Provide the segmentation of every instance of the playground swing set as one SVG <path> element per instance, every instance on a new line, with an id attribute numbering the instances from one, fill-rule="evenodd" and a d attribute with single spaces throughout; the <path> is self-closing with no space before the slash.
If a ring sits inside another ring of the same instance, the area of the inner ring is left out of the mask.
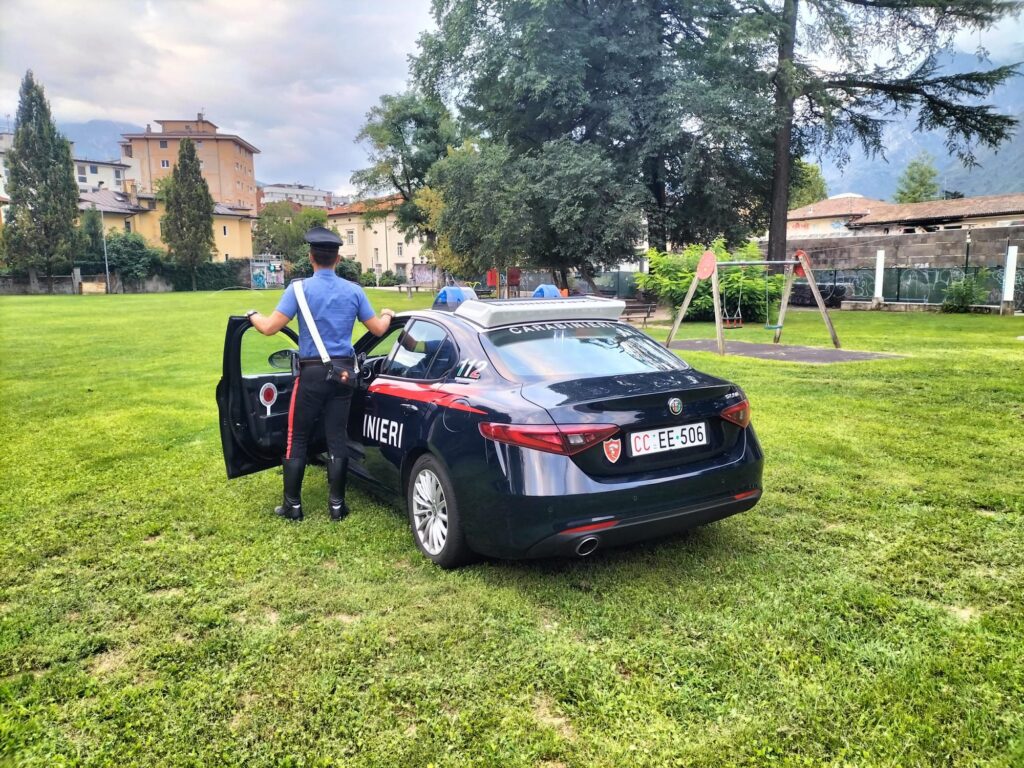
<path id="1" fill-rule="evenodd" d="M 784 265 L 784 286 L 776 323 L 770 323 L 769 285 L 765 281 L 765 329 L 774 331 L 773 343 L 779 344 L 794 280 L 798 276 L 806 279 L 835 348 L 840 348 L 840 342 L 814 277 L 808 255 L 802 250 L 796 251 L 793 259 L 778 261 L 730 261 L 718 262 L 714 253 L 708 249 L 701 257 L 696 272 L 666 340 L 665 346 L 669 347 L 678 331 L 701 280 L 711 280 L 716 330 L 717 347 L 719 354 L 725 355 L 724 330 L 743 328 L 742 304 L 743 280 L 739 284 L 739 294 L 734 310 L 730 313 L 720 287 L 719 269 L 723 268 Z"/>

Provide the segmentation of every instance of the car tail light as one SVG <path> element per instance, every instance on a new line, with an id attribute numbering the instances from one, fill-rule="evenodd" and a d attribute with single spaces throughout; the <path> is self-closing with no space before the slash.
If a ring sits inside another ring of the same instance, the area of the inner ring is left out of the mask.
<path id="1" fill-rule="evenodd" d="M 724 419 L 737 425 L 742 428 L 746 428 L 750 424 L 751 416 L 750 404 L 746 399 L 740 402 L 730 406 L 721 411 L 720 416 Z"/>
<path id="2" fill-rule="evenodd" d="M 574 455 L 615 434 L 620 427 L 613 425 L 520 425 L 484 422 L 479 425 L 479 430 L 484 437 L 512 445 L 565 455 Z"/>

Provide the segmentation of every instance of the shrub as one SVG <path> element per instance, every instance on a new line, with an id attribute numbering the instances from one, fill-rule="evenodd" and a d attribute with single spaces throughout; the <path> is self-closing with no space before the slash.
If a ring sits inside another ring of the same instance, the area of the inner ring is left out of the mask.
<path id="1" fill-rule="evenodd" d="M 941 306 L 941 311 L 945 313 L 965 313 L 970 311 L 971 305 L 984 303 L 988 298 L 989 290 L 986 284 L 989 276 L 987 269 L 980 269 L 973 275 L 966 275 L 960 280 L 952 282 L 948 288 Z"/>
<path id="2" fill-rule="evenodd" d="M 248 287 L 248 274 L 244 280 L 240 277 L 239 263 L 229 262 L 209 262 L 201 263 L 196 266 L 196 290 L 218 290 L 231 287 Z M 164 262 L 159 267 L 159 272 L 171 282 L 175 291 L 186 291 L 192 289 L 192 273 L 186 265 L 177 265 Z"/>
<path id="3" fill-rule="evenodd" d="M 383 287 L 396 286 L 405 282 L 405 278 L 398 276 L 391 270 L 385 270 L 380 277 L 379 286 Z"/>
<path id="4" fill-rule="evenodd" d="M 358 279 L 360 284 L 365 287 L 377 287 L 376 275 L 374 271 L 367 271 L 360 274 Z"/>
<path id="5" fill-rule="evenodd" d="M 106 237 L 107 258 L 110 268 L 117 271 L 122 279 L 138 283 L 153 275 L 160 266 L 162 254 L 159 250 L 149 247 L 143 237 L 136 233 L 114 232 Z"/>
<path id="6" fill-rule="evenodd" d="M 362 266 L 358 261 L 351 259 L 343 258 L 338 261 L 335 272 L 342 278 L 355 282 L 359 282 L 362 271 Z"/>
<path id="7" fill-rule="evenodd" d="M 727 267 L 729 260 L 759 260 L 763 258 L 756 244 L 751 242 L 730 253 L 726 250 L 723 239 L 717 239 L 709 246 L 719 260 L 720 287 L 725 311 L 731 315 L 735 313 L 738 305 L 744 321 L 760 323 L 765 322 L 781 295 L 783 275 L 767 276 L 764 267 Z M 636 275 L 637 286 L 643 291 L 652 294 L 662 303 L 669 304 L 675 311 L 680 307 L 693 279 L 700 256 L 708 247 L 696 244 L 687 247 L 681 254 L 660 253 L 654 250 L 647 252 L 651 271 Z M 714 316 L 714 306 L 710 280 L 703 280 L 699 285 L 688 310 L 686 320 L 711 320 Z"/>

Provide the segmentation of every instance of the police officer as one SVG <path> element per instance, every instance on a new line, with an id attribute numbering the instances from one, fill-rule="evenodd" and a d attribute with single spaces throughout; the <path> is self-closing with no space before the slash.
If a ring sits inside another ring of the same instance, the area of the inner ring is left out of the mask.
<path id="1" fill-rule="evenodd" d="M 294 383 L 289 410 L 287 448 L 283 463 L 284 485 L 283 504 L 275 509 L 276 514 L 289 520 L 302 520 L 301 489 L 311 434 L 318 420 L 323 420 L 328 449 L 329 516 L 334 522 L 348 515 L 345 494 L 348 458 L 347 429 L 353 382 L 351 386 L 329 379 L 329 367 L 322 361 L 299 307 L 293 281 L 285 291 L 275 311 L 268 317 L 254 310 L 247 314 L 252 325 L 264 335 L 270 336 L 278 332 L 299 312 L 299 376 Z M 303 281 L 303 293 L 332 364 L 339 370 L 354 370 L 354 351 L 350 341 L 356 318 L 377 337 L 385 334 L 395 313 L 387 308 L 377 317 L 361 286 L 341 278 L 335 273 L 341 240 L 337 234 L 323 227 L 314 227 L 306 233 L 305 240 L 310 246 L 310 258 L 314 271 L 312 278 Z"/>

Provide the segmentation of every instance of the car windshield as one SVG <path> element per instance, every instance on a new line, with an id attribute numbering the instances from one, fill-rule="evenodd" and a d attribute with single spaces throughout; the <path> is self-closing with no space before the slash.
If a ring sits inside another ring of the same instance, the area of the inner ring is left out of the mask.
<path id="1" fill-rule="evenodd" d="M 656 372 L 689 369 L 687 364 L 642 333 L 622 324 L 597 321 L 573 321 L 530 324 L 497 329 L 481 335 L 488 353 L 497 368 L 509 378 L 522 381 L 579 376 L 591 377 Z"/>

